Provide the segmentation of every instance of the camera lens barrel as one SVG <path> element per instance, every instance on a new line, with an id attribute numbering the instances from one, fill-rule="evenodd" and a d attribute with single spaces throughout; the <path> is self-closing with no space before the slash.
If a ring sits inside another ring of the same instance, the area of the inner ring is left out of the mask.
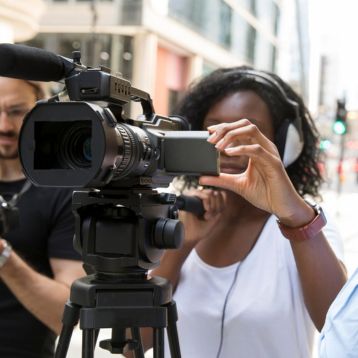
<path id="1" fill-rule="evenodd" d="M 42 186 L 89 187 L 102 187 L 113 181 L 123 178 L 130 178 L 144 174 L 151 170 L 151 166 L 155 167 L 156 158 L 154 158 L 156 142 L 142 128 L 122 123 L 118 123 L 111 112 L 93 103 L 81 102 L 66 102 L 62 103 L 39 103 L 26 117 L 20 135 L 20 158 L 26 175 L 36 184 Z"/>
<path id="2" fill-rule="evenodd" d="M 68 166 L 73 169 L 80 168 L 90 168 L 92 159 L 91 138 L 91 130 L 89 122 L 85 125 L 76 123 L 72 126 L 61 135 L 61 140 L 58 146 L 58 154 L 59 160 L 62 164 L 63 168 L 64 167 Z"/>
<path id="3" fill-rule="evenodd" d="M 121 178 L 129 176 L 140 175 L 144 173 L 149 167 L 152 157 L 150 154 L 148 157 L 148 153 L 152 153 L 150 139 L 143 130 L 137 127 L 131 127 L 125 124 L 118 123 L 115 127 L 117 138 L 118 155 L 115 161 L 113 180 L 118 180 Z"/>

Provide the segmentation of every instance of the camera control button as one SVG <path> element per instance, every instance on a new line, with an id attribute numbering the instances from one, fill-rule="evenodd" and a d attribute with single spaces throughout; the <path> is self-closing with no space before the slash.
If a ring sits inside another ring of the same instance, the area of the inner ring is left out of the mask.
<path id="1" fill-rule="evenodd" d="M 178 220 L 164 218 L 160 218 L 155 224 L 154 235 L 153 240 L 156 247 L 160 249 L 174 249 L 179 248 L 182 244 L 184 236 L 184 227 L 182 223 Z"/>

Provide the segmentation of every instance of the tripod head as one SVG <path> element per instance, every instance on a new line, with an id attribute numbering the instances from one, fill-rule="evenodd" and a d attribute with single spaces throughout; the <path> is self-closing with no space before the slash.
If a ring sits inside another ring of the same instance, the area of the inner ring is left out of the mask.
<path id="1" fill-rule="evenodd" d="M 172 194 L 160 194 L 150 189 L 115 190 L 75 191 L 73 195 L 73 208 L 76 220 L 75 239 L 75 249 L 81 253 L 84 264 L 100 276 L 117 280 L 144 276 L 146 271 L 157 266 L 164 249 L 179 248 L 183 239 L 184 232 L 182 223 L 177 218 L 177 211 L 174 207 L 176 196 Z"/>
<path id="2" fill-rule="evenodd" d="M 65 358 L 69 346 L 73 328 L 79 321 L 82 332 L 82 358 L 93 358 L 98 333 L 101 328 L 112 328 L 112 337 L 99 343 L 100 347 L 114 353 L 134 352 L 136 358 L 144 358 L 143 348 L 139 328 L 144 327 L 152 327 L 154 352 L 156 357 L 164 358 L 164 329 L 167 329 L 172 357 L 180 358 L 180 349 L 176 326 L 177 314 L 175 304 L 172 300 L 172 289 L 168 280 L 158 277 L 147 277 L 147 271 L 158 265 L 163 249 L 180 247 L 184 234 L 183 225 L 177 218 L 178 212 L 174 204 L 177 196 L 170 194 L 159 194 L 156 190 L 139 188 L 126 190 L 110 189 L 74 191 L 73 196 L 73 209 L 75 216 L 75 248 L 81 253 L 86 270 L 89 275 L 77 280 L 72 284 L 70 299 L 65 306 L 62 329 L 55 355 L 56 358 Z M 131 332 L 131 338 L 127 337 L 128 328 Z"/>

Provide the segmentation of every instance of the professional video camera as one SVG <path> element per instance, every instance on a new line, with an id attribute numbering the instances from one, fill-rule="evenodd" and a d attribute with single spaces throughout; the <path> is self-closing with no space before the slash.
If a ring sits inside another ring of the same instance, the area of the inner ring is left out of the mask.
<path id="1" fill-rule="evenodd" d="M 70 102 L 54 102 L 40 103 L 27 115 L 21 132 L 20 145 L 21 160 L 27 176 L 36 184 L 44 186 L 61 186 L 99 188 L 105 186 L 113 188 L 131 188 L 141 186 L 168 186 L 175 175 L 182 174 L 218 174 L 218 156 L 214 146 L 207 142 L 207 132 L 190 132 L 187 121 L 178 117 L 165 117 L 155 114 L 150 96 L 145 92 L 132 87 L 128 81 L 111 73 L 107 68 L 77 70 L 65 79 L 66 88 Z M 143 115 L 137 119 L 125 118 L 122 107 L 131 101 L 140 102 L 143 109 Z"/>
<path id="2" fill-rule="evenodd" d="M 208 132 L 191 132 L 185 119 L 177 117 L 167 117 L 156 115 L 149 94 L 131 86 L 130 82 L 113 73 L 107 67 L 89 68 L 81 64 L 79 52 L 75 52 L 71 60 L 43 50 L 17 45 L 1 44 L 0 49 L 0 75 L 30 80 L 55 81 L 65 79 L 65 91 L 45 102 L 38 103 L 26 117 L 20 135 L 20 157 L 26 175 L 35 185 L 48 186 L 81 187 L 86 188 L 73 193 L 73 209 L 76 221 L 75 234 L 75 247 L 81 253 L 85 266 L 92 274 L 76 281 L 72 284 L 70 300 L 66 306 L 63 321 L 63 328 L 56 353 L 57 358 L 66 356 L 73 327 L 80 321 L 80 327 L 83 331 L 83 357 L 92 357 L 98 331 L 102 328 L 112 328 L 112 339 L 100 342 L 101 347 L 117 354 L 132 349 L 137 357 L 144 357 L 139 331 L 139 327 L 153 327 L 154 333 L 153 344 L 155 357 L 163 357 L 164 327 L 168 330 L 169 345 L 172 357 L 181 357 L 175 322 L 177 318 L 169 282 L 159 277 L 149 277 L 146 272 L 158 265 L 164 249 L 180 247 L 183 236 L 183 226 L 179 220 L 175 195 L 156 192 L 154 188 L 167 186 L 176 175 L 219 175 L 218 153 L 213 145 L 207 142 Z M 140 102 L 144 113 L 137 119 L 131 119 L 124 115 L 124 106 L 132 102 Z M 126 338 L 125 329 L 131 328 L 132 338 Z"/>
<path id="3" fill-rule="evenodd" d="M 45 102 L 38 103 L 26 116 L 20 134 L 20 158 L 26 175 L 34 184 L 42 186 L 85 187 L 87 191 L 75 191 L 73 201 L 75 215 L 80 216 L 79 221 L 83 223 L 85 214 L 81 208 L 91 206 L 90 216 L 99 210 L 102 217 L 103 211 L 108 205 L 118 207 L 132 207 L 136 198 L 145 203 L 145 195 L 152 204 L 175 204 L 176 196 L 156 194 L 153 200 L 153 187 L 168 186 L 175 176 L 184 174 L 197 175 L 218 175 L 218 154 L 214 146 L 207 142 L 208 133 L 204 131 L 189 131 L 189 126 L 185 119 L 178 117 L 166 117 L 155 114 L 151 99 L 148 93 L 132 87 L 129 81 L 111 73 L 107 68 L 88 68 L 80 64 L 80 53 L 75 51 L 73 61 L 60 57 L 65 64 L 65 91 Z M 125 118 L 123 107 L 132 101 L 140 103 L 144 112 L 139 119 Z M 153 239 L 150 245 L 161 249 L 177 247 L 179 239 L 169 242 L 170 232 L 167 238 Z M 157 264 L 158 255 L 154 255 L 155 259 L 149 259 L 146 254 L 138 256 L 139 266 L 144 269 L 150 269 Z M 79 251 L 83 248 L 83 232 L 76 231 L 76 246 Z M 108 242 L 110 248 L 104 249 L 104 253 L 112 252 L 113 242 Z M 16 47 L 16 51 L 27 52 L 28 48 Z M 29 48 L 37 54 L 41 50 Z M 86 262 L 95 266 L 99 262 Z M 96 205 L 102 200 L 102 205 Z"/>

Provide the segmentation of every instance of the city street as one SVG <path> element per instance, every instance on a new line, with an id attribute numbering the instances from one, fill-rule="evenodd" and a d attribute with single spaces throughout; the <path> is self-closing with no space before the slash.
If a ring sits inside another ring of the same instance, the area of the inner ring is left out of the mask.
<path id="1" fill-rule="evenodd" d="M 166 182 L 167 175 L 210 175 L 215 171 L 240 174 L 236 184 L 239 193 L 249 193 L 246 199 L 261 208 L 267 208 L 266 199 L 279 192 L 288 194 L 274 204 L 276 216 L 293 217 L 286 205 L 297 195 L 289 188 L 301 188 L 301 192 L 313 192 L 323 176 L 325 182 L 320 191 L 324 213 L 340 233 L 333 238 L 333 245 L 342 237 L 343 259 L 349 278 L 358 267 L 358 148 L 358 78 L 356 30 L 358 0 L 313 0 L 145 0 L 0 0 L 0 353 L 0 357 L 50 357 L 56 338 L 64 305 L 71 283 L 84 272 L 73 247 L 73 235 L 83 252 L 84 265 L 95 266 L 96 272 L 117 274 L 138 267 L 151 268 L 151 263 L 158 262 L 157 249 L 173 247 L 183 229 L 160 205 L 166 201 L 146 193 L 149 187 Z M 292 255 L 291 242 L 282 237 L 273 216 L 265 225 L 260 212 L 241 205 L 242 197 L 225 202 L 227 210 L 208 222 L 192 221 L 193 240 L 203 238 L 203 261 L 193 251 L 180 273 L 175 299 L 180 308 L 181 350 L 184 358 L 218 356 L 225 358 L 235 356 L 255 358 L 318 357 L 318 332 L 314 338 L 306 306 L 313 321 L 319 328 L 331 299 L 325 303 L 336 274 L 341 268 L 327 246 L 309 251 L 315 245 L 327 243 L 316 236 L 297 246 L 299 257 Z M 126 309 L 123 316 L 115 316 L 112 304 L 150 302 L 157 294 L 141 286 L 143 299 L 126 288 L 124 295 L 113 287 L 106 291 L 95 295 L 96 305 L 111 308 L 101 317 L 81 314 L 82 327 L 101 318 L 104 326 L 133 324 L 134 314 Z M 279 167 L 263 135 L 274 141 L 294 186 L 270 179 Z M 93 357 L 105 358 L 121 356 L 98 347 L 111 345 L 112 328 L 100 330 Z M 66 358 L 76 358 L 88 355 L 82 347 L 82 332 L 77 326 L 73 332 Z M 177 133 L 187 130 L 209 131 L 210 151 L 203 147 L 203 134 Z M 218 209 L 221 193 L 204 202 L 205 208 Z M 74 196 L 71 208 L 69 188 L 85 188 L 89 192 Z M 169 256 L 165 270 L 176 274 L 177 262 Z M 221 162 L 207 159 L 217 154 L 212 143 L 224 154 Z M 139 316 L 148 320 L 138 324 L 153 325 L 149 311 Z M 314 285 L 304 279 L 303 272 L 309 272 Z M 308 222 L 309 218 L 293 222 L 294 227 Z M 228 127 L 227 141 L 219 137 Z M 237 270 L 253 250 L 244 268 Z M 72 217 L 73 210 L 76 215 L 75 232 Z M 323 224 L 319 219 L 308 228 Z M 153 358 L 152 349 L 144 357 Z M 344 347 L 341 355 L 347 355 L 348 348 Z M 200 304 L 191 305 L 200 296 Z"/>
<path id="2" fill-rule="evenodd" d="M 358 204 L 358 185 L 356 182 L 356 174 L 350 171 L 345 173 L 345 178 L 341 185 L 341 193 L 337 194 L 337 177 L 332 177 L 330 187 L 323 190 L 322 194 L 324 201 L 324 205 L 337 224 L 343 239 L 344 244 L 345 262 L 349 274 L 352 274 L 354 269 L 358 266 L 358 225 L 354 223 L 357 222 Z"/>

